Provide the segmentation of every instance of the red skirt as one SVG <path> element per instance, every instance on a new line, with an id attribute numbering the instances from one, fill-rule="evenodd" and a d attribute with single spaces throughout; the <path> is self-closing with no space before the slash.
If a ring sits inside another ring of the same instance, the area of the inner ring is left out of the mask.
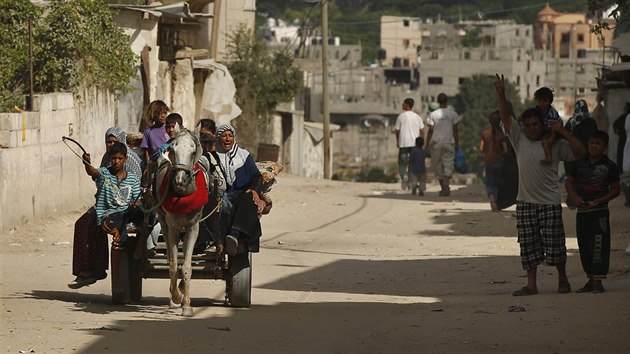
<path id="1" fill-rule="evenodd" d="M 108 240 L 107 234 L 96 224 L 96 214 L 94 208 L 91 208 L 78 219 L 75 223 L 74 232 L 73 253 L 72 274 L 78 277 L 81 272 L 91 272 L 99 279 L 103 279 L 107 276 L 106 271 L 109 265 Z"/>

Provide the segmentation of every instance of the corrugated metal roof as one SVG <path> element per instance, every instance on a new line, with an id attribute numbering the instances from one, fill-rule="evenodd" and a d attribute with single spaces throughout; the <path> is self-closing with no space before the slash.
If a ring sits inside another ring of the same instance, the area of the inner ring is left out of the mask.
<path id="1" fill-rule="evenodd" d="M 213 14 L 203 13 L 193 13 L 190 9 L 190 5 L 186 2 L 179 2 L 168 5 L 160 5 L 156 6 L 150 5 L 138 5 L 116 4 L 110 4 L 109 7 L 117 9 L 137 11 L 150 14 L 157 17 L 160 17 L 164 15 L 168 16 L 172 16 L 189 19 L 202 18 L 212 18 Z"/>

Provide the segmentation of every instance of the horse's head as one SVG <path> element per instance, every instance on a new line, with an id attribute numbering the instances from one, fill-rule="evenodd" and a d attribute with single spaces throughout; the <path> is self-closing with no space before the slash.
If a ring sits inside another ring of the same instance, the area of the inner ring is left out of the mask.
<path id="1" fill-rule="evenodd" d="M 200 143 L 198 137 L 193 134 L 188 130 L 180 127 L 176 125 L 171 149 L 169 149 L 167 158 L 172 163 L 172 173 L 171 177 L 172 191 L 177 195 L 183 196 L 188 195 L 196 191 L 195 181 L 195 177 L 199 170 L 196 165 L 202 155 L 203 151 Z"/>

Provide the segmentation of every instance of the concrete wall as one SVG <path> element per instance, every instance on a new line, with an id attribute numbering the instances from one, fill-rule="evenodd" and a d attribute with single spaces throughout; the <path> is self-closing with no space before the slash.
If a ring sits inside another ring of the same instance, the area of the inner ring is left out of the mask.
<path id="1" fill-rule="evenodd" d="M 18 225 L 85 207 L 93 203 L 95 190 L 94 184 L 85 172 L 80 159 L 71 152 L 61 140 L 61 136 L 69 136 L 80 142 L 92 156 L 93 164 L 98 164 L 105 150 L 104 133 L 114 122 L 114 96 L 102 91 L 93 90 L 83 92 L 75 97 L 69 93 L 55 93 L 35 97 L 33 112 L 13 113 L 0 113 L 0 232 L 5 232 Z"/>

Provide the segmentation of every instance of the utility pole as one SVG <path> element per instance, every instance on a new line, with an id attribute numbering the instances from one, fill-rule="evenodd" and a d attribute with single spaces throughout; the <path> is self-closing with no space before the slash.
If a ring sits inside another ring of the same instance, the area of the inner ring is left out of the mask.
<path id="1" fill-rule="evenodd" d="M 216 61 L 217 57 L 218 47 L 218 40 L 220 27 L 221 9 L 221 0 L 215 0 L 214 3 L 213 13 L 212 28 L 210 48 L 209 56 Z"/>
<path id="2" fill-rule="evenodd" d="M 324 179 L 331 179 L 331 159 L 330 136 L 330 116 L 328 104 L 329 103 L 328 80 L 328 4 L 328 0 L 321 0 L 322 41 L 322 104 L 323 124 L 324 160 Z"/>

